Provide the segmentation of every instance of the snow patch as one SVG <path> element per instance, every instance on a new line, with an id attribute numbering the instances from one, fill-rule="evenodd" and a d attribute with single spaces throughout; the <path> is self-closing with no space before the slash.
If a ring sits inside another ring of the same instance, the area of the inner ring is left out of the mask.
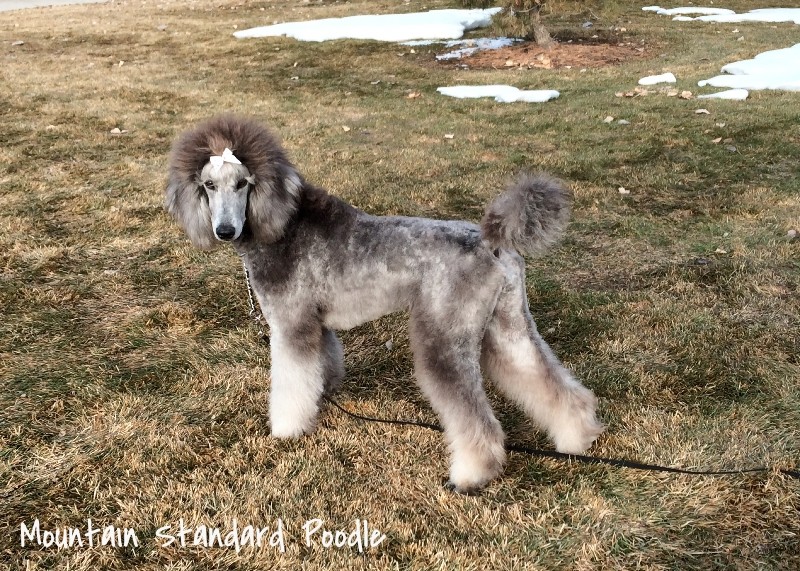
<path id="1" fill-rule="evenodd" d="M 663 74 L 643 77 L 638 81 L 639 85 L 653 85 L 661 83 L 675 83 L 677 80 L 674 74 L 668 72 Z"/>
<path id="2" fill-rule="evenodd" d="M 677 16 L 672 20 L 679 21 L 696 21 L 726 23 L 757 22 L 766 22 L 770 23 L 791 22 L 800 25 L 800 8 L 768 8 L 756 9 L 743 13 L 736 13 L 731 10 L 715 8 L 691 7 L 685 7 L 669 9 L 665 9 L 658 6 L 647 6 L 641 10 L 654 12 L 660 15 L 670 15 Z M 701 14 L 693 19 L 687 14 Z"/>
<path id="3" fill-rule="evenodd" d="M 504 37 L 498 38 L 482 38 L 471 40 L 460 40 L 450 41 L 445 44 L 445 48 L 450 48 L 458 46 L 465 46 L 460 49 L 435 56 L 437 60 L 441 60 L 458 59 L 475 53 L 479 51 L 492 50 L 508 47 L 521 40 Z"/>
<path id="4" fill-rule="evenodd" d="M 699 86 L 729 87 L 735 90 L 757 90 L 766 89 L 800 91 L 800 43 L 789 48 L 768 51 L 757 55 L 752 59 L 735 62 L 724 66 L 721 70 L 723 74 L 698 82 Z M 677 15 L 672 19 L 724 23 L 759 22 L 777 23 L 782 22 L 793 22 L 800 25 L 800 8 L 769 8 L 755 9 L 745 13 L 738 14 L 728 10 L 713 8 L 677 8 L 668 10 L 655 6 L 648 6 L 641 9 L 664 15 Z M 684 14 L 705 13 L 697 18 L 690 18 Z M 738 91 L 737 94 L 724 97 L 742 97 L 742 92 Z"/>
<path id="5" fill-rule="evenodd" d="M 658 8 L 655 12 L 660 15 L 673 15 L 671 16 L 682 15 L 696 14 L 705 15 L 728 15 L 735 14 L 734 10 L 720 8 L 698 7 L 683 7 L 668 9 L 657 7 Z"/>
<path id="6" fill-rule="evenodd" d="M 0 0 L 0 12 L 43 7 L 58 6 L 78 4 L 101 3 L 107 0 Z"/>
<path id="7" fill-rule="evenodd" d="M 793 22 L 800 25 L 800 8 L 769 8 L 767 9 L 758 9 L 752 10 L 746 13 L 714 16 L 702 16 L 695 19 L 706 22 L 731 23 L 752 22 L 765 22 L 770 23 Z"/>
<path id="8" fill-rule="evenodd" d="M 436 90 L 444 95 L 459 98 L 473 98 L 492 97 L 498 102 L 530 102 L 539 103 L 548 101 L 559 97 L 560 93 L 554 90 L 523 90 L 507 85 L 487 85 L 485 86 L 460 86 L 440 87 Z"/>
<path id="9" fill-rule="evenodd" d="M 755 90 L 766 89 L 800 91 L 800 43 L 791 47 L 777 50 L 771 50 L 757 55 L 752 59 L 739 61 L 723 66 L 721 70 L 725 75 L 720 75 L 698 82 L 699 86 L 708 86 Z"/>
<path id="10" fill-rule="evenodd" d="M 745 100 L 750 95 L 747 89 L 731 89 L 728 90 L 710 94 L 700 95 L 697 96 L 698 99 L 716 99 L 739 100 Z"/>
<path id="11" fill-rule="evenodd" d="M 485 10 L 477 9 L 467 10 L 449 9 L 403 14 L 365 15 L 298 22 L 292 22 L 252 28 L 235 32 L 234 36 L 238 38 L 248 38 L 278 36 L 287 36 L 303 41 L 314 41 L 319 42 L 340 39 L 359 39 L 398 42 L 417 40 L 460 39 L 465 31 L 490 25 L 492 16 L 502 8 L 491 8 Z"/>
<path id="12" fill-rule="evenodd" d="M 410 46 L 414 47 L 421 46 L 425 46 L 440 43 L 435 40 L 413 40 L 411 41 L 401 42 L 402 45 Z"/>

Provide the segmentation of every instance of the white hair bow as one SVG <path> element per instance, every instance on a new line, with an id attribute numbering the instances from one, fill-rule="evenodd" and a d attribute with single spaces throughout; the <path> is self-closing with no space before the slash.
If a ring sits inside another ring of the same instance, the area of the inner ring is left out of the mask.
<path id="1" fill-rule="evenodd" d="M 226 147 L 223 152 L 221 156 L 210 156 L 210 162 L 215 171 L 217 173 L 225 162 L 229 163 L 242 165 L 241 161 L 234 155 L 230 149 Z"/>

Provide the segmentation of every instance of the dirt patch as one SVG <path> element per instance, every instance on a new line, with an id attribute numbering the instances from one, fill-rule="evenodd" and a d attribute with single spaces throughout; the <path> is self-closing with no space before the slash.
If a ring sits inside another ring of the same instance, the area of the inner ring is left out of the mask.
<path id="1" fill-rule="evenodd" d="M 459 59 L 439 60 L 438 64 L 449 67 L 476 69 L 539 68 L 549 69 L 568 68 L 592 68 L 619 64 L 628 60 L 645 56 L 646 51 L 643 46 L 625 42 L 617 44 L 599 43 L 590 44 L 582 43 L 556 43 L 546 50 L 532 42 L 525 42 L 494 50 L 483 50 Z"/>

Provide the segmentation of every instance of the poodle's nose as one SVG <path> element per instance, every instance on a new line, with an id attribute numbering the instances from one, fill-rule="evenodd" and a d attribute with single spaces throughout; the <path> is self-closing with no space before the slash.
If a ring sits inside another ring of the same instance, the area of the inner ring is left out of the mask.
<path id="1" fill-rule="evenodd" d="M 215 229 L 215 233 L 218 239 L 225 241 L 229 241 L 233 239 L 235 234 L 235 230 L 233 226 L 224 224 L 219 226 Z"/>

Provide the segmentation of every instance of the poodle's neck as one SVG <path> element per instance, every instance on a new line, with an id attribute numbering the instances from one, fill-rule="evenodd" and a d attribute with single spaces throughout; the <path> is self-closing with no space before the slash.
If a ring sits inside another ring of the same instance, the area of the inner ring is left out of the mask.
<path id="1" fill-rule="evenodd" d="M 324 190 L 306 183 L 303 187 L 299 203 L 296 210 L 284 225 L 280 238 L 273 241 L 265 241 L 259 238 L 246 226 L 241 238 L 233 244 L 237 252 L 251 269 L 256 265 L 264 267 L 291 264 L 294 258 L 305 255 L 309 248 L 323 244 L 335 249 L 342 239 L 342 234 L 347 234 L 358 216 L 359 210 Z"/>

